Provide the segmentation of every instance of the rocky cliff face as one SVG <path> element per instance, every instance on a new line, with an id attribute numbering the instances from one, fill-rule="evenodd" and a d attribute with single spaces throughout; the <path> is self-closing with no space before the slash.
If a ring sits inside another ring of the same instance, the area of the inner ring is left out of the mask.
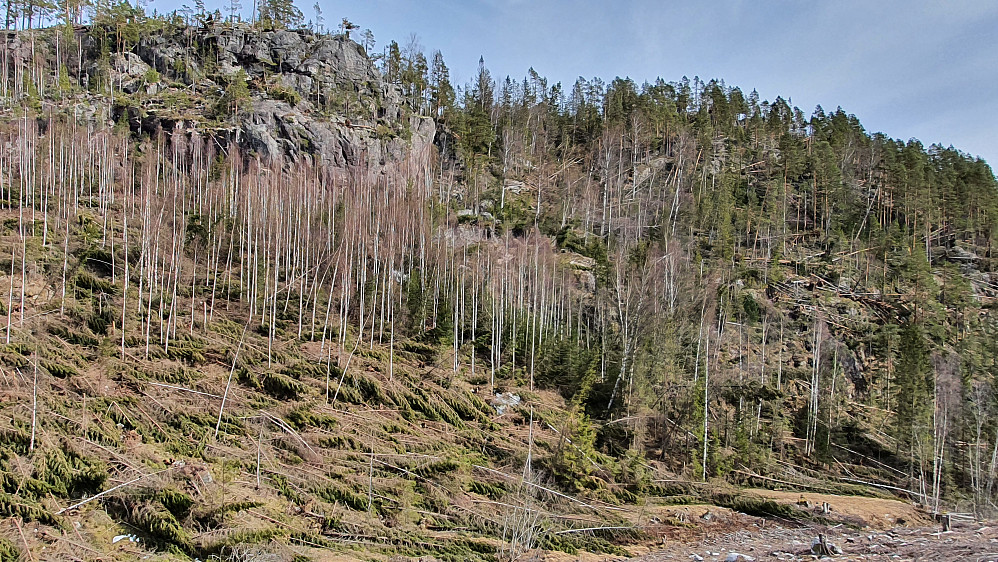
<path id="1" fill-rule="evenodd" d="M 101 43 L 84 29 L 82 43 L 87 61 L 80 75 L 81 85 L 91 91 L 111 90 L 115 95 L 115 108 L 108 117 L 120 120 L 123 113 L 133 129 L 151 133 L 159 129 L 170 131 L 177 127 L 207 131 L 225 143 L 232 142 L 267 159 L 282 158 L 293 162 L 309 160 L 338 168 L 365 166 L 375 169 L 413 154 L 423 159 L 432 145 L 436 129 L 432 119 L 411 114 L 396 86 L 386 83 L 360 45 L 344 37 L 317 35 L 307 31 L 261 31 L 238 25 L 199 29 L 185 27 L 162 29 L 142 37 L 132 50 L 101 55 Z M 244 70 L 250 97 L 232 114 L 220 115 L 216 108 L 230 83 Z"/>

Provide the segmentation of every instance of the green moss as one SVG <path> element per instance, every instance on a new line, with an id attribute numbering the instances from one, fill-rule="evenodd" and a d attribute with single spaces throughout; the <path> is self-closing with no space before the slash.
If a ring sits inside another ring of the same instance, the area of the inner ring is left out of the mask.
<path id="1" fill-rule="evenodd" d="M 389 358 L 387 353 L 382 351 L 379 349 L 371 349 L 362 347 L 356 350 L 356 356 L 373 359 L 378 362 L 387 363 Z"/>
<path id="2" fill-rule="evenodd" d="M 169 358 L 182 361 L 192 365 L 198 365 L 206 362 L 205 351 L 205 342 L 197 340 L 189 341 L 176 341 L 170 345 L 166 352 Z"/>
<path id="3" fill-rule="evenodd" d="M 0 352 L 0 361 L 13 368 L 25 368 L 31 365 L 30 361 L 23 356 L 15 353 Z"/>
<path id="4" fill-rule="evenodd" d="M 413 396 L 403 388 L 396 386 L 394 387 L 390 386 L 386 390 L 387 397 L 398 409 L 403 418 L 408 420 L 412 418 L 412 406 L 409 400 Z"/>
<path id="5" fill-rule="evenodd" d="M 270 477 L 275 489 L 279 494 L 295 504 L 300 505 L 304 505 L 306 501 L 291 484 L 287 477 L 283 475 L 274 473 Z"/>
<path id="6" fill-rule="evenodd" d="M 18 562 L 21 558 L 21 554 L 18 548 L 13 543 L 6 539 L 0 537 L 0 562 Z"/>
<path id="7" fill-rule="evenodd" d="M 378 405 L 386 403 L 387 400 L 381 389 L 380 385 L 375 381 L 363 375 L 357 375 L 354 379 L 355 386 L 359 391 L 365 402 L 369 405 Z"/>
<path id="8" fill-rule="evenodd" d="M 7 344 L 1 348 L 5 351 L 18 354 L 22 356 L 27 357 L 31 355 L 33 351 L 32 347 L 24 343 L 18 342 Z"/>
<path id="9" fill-rule="evenodd" d="M 81 271 L 77 273 L 74 279 L 76 287 L 85 289 L 93 293 L 115 294 L 117 290 L 116 286 L 109 281 L 101 280 L 86 272 Z"/>
<path id="10" fill-rule="evenodd" d="M 303 384 L 285 375 L 275 372 L 259 374 L 240 368 L 237 378 L 239 382 L 255 389 L 260 390 L 275 398 L 282 400 L 292 400 L 297 399 L 301 396 L 307 394 L 308 388 Z"/>
<path id="11" fill-rule="evenodd" d="M 109 328 L 114 323 L 114 314 L 113 309 L 109 306 L 103 306 L 91 313 L 82 315 L 88 328 L 94 333 L 99 335 L 106 336 Z M 98 307 L 95 304 L 95 309 Z"/>
<path id="12" fill-rule="evenodd" d="M 31 477 L 24 477 L 11 472 L 0 472 L 0 491 L 21 497 L 26 500 L 35 501 L 51 492 L 51 488 L 46 483 Z"/>
<path id="13" fill-rule="evenodd" d="M 210 330 L 217 333 L 228 336 L 236 340 L 240 338 L 243 326 L 231 320 L 220 318 L 212 322 L 209 327 Z"/>
<path id="14" fill-rule="evenodd" d="M 587 540 L 581 540 L 571 534 L 559 535 L 550 534 L 543 537 L 540 542 L 539 546 L 545 550 L 560 551 L 572 555 L 577 555 L 580 549 L 589 550 L 588 548 L 579 545 L 584 543 L 588 546 L 595 547 L 594 551 L 605 552 L 598 543 L 592 544 L 595 541 Z"/>
<path id="15" fill-rule="evenodd" d="M 712 496 L 712 502 L 716 505 L 749 515 L 761 517 L 776 517 L 797 521 L 814 519 L 810 514 L 791 505 L 778 503 L 774 501 L 751 495 L 735 493 L 717 493 Z"/>
<path id="16" fill-rule="evenodd" d="M 328 539 L 316 532 L 295 531 L 288 535 L 288 540 L 293 543 L 303 544 L 312 547 L 335 549 L 342 547 L 342 543 Z"/>
<path id="17" fill-rule="evenodd" d="M 139 378 L 150 378 L 157 381 L 172 384 L 189 386 L 201 378 L 201 373 L 194 369 L 181 367 L 173 370 L 163 371 L 154 371 L 145 373 Z"/>
<path id="18" fill-rule="evenodd" d="M 218 507 L 208 508 L 202 510 L 194 516 L 194 520 L 203 527 L 212 529 L 217 528 L 223 525 L 226 515 L 243 511 L 264 505 L 260 502 L 248 501 L 244 502 L 231 502 Z"/>
<path id="19" fill-rule="evenodd" d="M 414 388 L 409 401 L 414 410 L 421 412 L 425 418 L 431 421 L 443 421 L 442 417 L 428 395 L 418 388 Z"/>
<path id="20" fill-rule="evenodd" d="M 170 421 L 170 425 L 178 429 L 186 435 L 195 437 L 199 439 L 209 431 L 213 433 L 218 420 L 216 416 L 203 412 L 182 412 L 173 416 Z M 245 426 L 242 420 L 227 414 L 223 414 L 219 430 L 231 435 L 241 435 L 245 433 Z"/>
<path id="21" fill-rule="evenodd" d="M 283 417 L 295 430 L 301 430 L 310 427 L 316 427 L 331 430 L 335 429 L 338 424 L 336 419 L 324 414 L 314 412 L 309 405 L 303 405 L 294 409 Z"/>
<path id="22" fill-rule="evenodd" d="M 468 491 L 475 493 L 493 500 L 498 501 L 505 497 L 508 491 L 505 485 L 501 483 L 492 483 L 477 481 L 472 481 L 468 487 Z"/>
<path id="23" fill-rule="evenodd" d="M 368 498 L 364 495 L 358 494 L 344 487 L 333 484 L 316 490 L 316 495 L 327 502 L 341 504 L 351 509 L 358 511 L 366 511 L 368 507 Z"/>
<path id="24" fill-rule="evenodd" d="M 461 420 L 468 421 L 474 421 L 479 419 L 481 413 L 472 403 L 467 401 L 462 397 L 449 393 L 445 393 L 441 397 L 444 402 L 459 416 Z"/>
<path id="25" fill-rule="evenodd" d="M 189 516 L 194 505 L 194 500 L 190 495 L 172 488 L 167 488 L 157 492 L 156 497 L 165 508 L 178 519 L 184 519 Z"/>
<path id="26" fill-rule="evenodd" d="M 44 461 L 38 471 L 37 478 L 48 485 L 54 494 L 60 497 L 74 499 L 95 494 L 103 490 L 108 476 L 107 467 L 102 461 L 80 455 L 65 445 L 60 449 L 51 449 L 45 452 Z"/>
<path id="27" fill-rule="evenodd" d="M 260 529 L 243 529 L 226 532 L 223 538 L 214 541 L 205 545 L 199 549 L 200 557 L 231 560 L 237 559 L 226 555 L 235 554 L 234 547 L 245 545 L 259 544 L 286 537 L 289 532 L 275 527 L 269 527 Z"/>
<path id="28" fill-rule="evenodd" d="M 449 459 L 444 459 L 439 461 L 435 461 L 414 469 L 412 472 L 422 477 L 430 477 L 455 471 L 460 468 L 461 464 Z"/>
<path id="29" fill-rule="evenodd" d="M 58 378 L 65 379 L 71 376 L 77 376 L 80 374 L 72 367 L 56 363 L 45 361 L 41 361 L 40 366 L 50 373 L 53 376 Z"/>
<path id="30" fill-rule="evenodd" d="M 84 332 L 74 331 L 69 331 L 66 327 L 59 325 L 53 325 L 48 328 L 49 333 L 59 337 L 71 344 L 89 348 L 97 348 L 101 340 L 93 336 Z"/>
<path id="31" fill-rule="evenodd" d="M 106 446 L 115 447 L 120 446 L 120 436 L 116 430 L 108 430 L 99 423 L 89 424 L 84 432 L 85 438 L 95 443 Z"/>
<path id="32" fill-rule="evenodd" d="M 192 541 L 190 535 L 173 514 L 158 502 L 147 500 L 136 501 L 135 497 L 119 496 L 105 500 L 105 506 L 109 514 L 136 529 L 143 535 L 147 542 L 159 548 L 169 550 L 177 550 L 187 553 L 192 552 Z"/>
<path id="33" fill-rule="evenodd" d="M 331 437 L 324 437 L 319 439 L 318 444 L 322 447 L 328 448 L 358 451 L 364 448 L 361 443 L 357 442 L 354 438 L 348 435 L 338 435 Z"/>
<path id="34" fill-rule="evenodd" d="M 411 354 L 426 363 L 430 363 L 434 362 L 439 352 L 439 346 L 432 345 L 416 341 L 406 341 L 397 344 L 397 349 L 403 352 Z"/>
<path id="35" fill-rule="evenodd" d="M 31 438 L 30 434 L 25 431 L 16 429 L 0 429 L 0 441 L 3 445 L 0 448 L 0 459 L 8 459 L 10 454 L 23 455 L 28 455 Z"/>
<path id="36" fill-rule="evenodd" d="M 89 246 L 79 252 L 80 264 L 97 275 L 106 277 L 111 275 L 114 268 L 114 260 L 110 251 L 103 248 L 93 246 Z M 89 222 L 87 226 L 91 226 Z"/>
<path id="37" fill-rule="evenodd" d="M 299 362 L 284 367 L 279 371 L 283 374 L 294 378 L 298 380 L 305 378 L 313 378 L 321 380 L 325 380 L 325 365 L 311 364 L 303 362 Z"/>
<path id="38" fill-rule="evenodd" d="M 58 522 L 50 512 L 41 506 L 33 502 L 28 502 L 22 501 L 20 497 L 4 493 L 0 493 L 0 516 L 5 517 L 16 517 L 26 521 L 36 521 L 48 525 L 57 526 Z"/>
<path id="39" fill-rule="evenodd" d="M 609 554 L 617 556 L 630 557 L 630 553 L 617 543 L 632 543 L 644 538 L 642 533 L 636 530 L 620 529 L 609 529 L 582 533 L 548 534 L 543 535 L 539 542 L 540 548 L 560 551 L 575 555 L 580 550 L 601 554 Z"/>

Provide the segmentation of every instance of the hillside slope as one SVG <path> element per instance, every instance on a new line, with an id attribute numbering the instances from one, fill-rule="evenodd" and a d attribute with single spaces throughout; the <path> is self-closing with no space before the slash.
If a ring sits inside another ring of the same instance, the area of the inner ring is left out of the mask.
<path id="1" fill-rule="evenodd" d="M 0 514 L 9 518 L 0 560 L 27 548 L 36 559 L 226 558 L 231 559 L 428 556 L 444 559 L 514 559 L 533 547 L 625 555 L 693 524 L 663 505 L 709 504 L 755 516 L 827 524 L 836 516 L 738 489 L 751 485 L 822 494 L 896 495 L 932 511 L 990 512 L 995 492 L 995 298 L 998 293 L 993 242 L 998 230 L 998 189 L 989 165 L 947 148 L 870 135 L 846 112 L 803 114 L 780 99 L 770 104 L 717 82 L 577 82 L 568 94 L 536 74 L 497 85 L 484 66 L 457 101 L 442 60 L 390 47 L 380 69 L 348 38 L 228 23 L 191 27 L 170 18 L 132 17 L 100 25 L 8 33 L 2 46 L 0 149 L 1 426 Z"/>

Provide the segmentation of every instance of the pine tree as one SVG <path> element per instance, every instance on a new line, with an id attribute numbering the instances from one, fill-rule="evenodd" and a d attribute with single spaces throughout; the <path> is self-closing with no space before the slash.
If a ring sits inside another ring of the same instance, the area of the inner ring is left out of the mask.
<path id="1" fill-rule="evenodd" d="M 494 124 L 492 118 L 492 112 L 494 104 L 494 91 L 495 85 L 484 63 L 484 59 L 480 57 L 478 74 L 475 81 L 466 93 L 464 102 L 465 110 L 464 121 L 461 128 L 461 144 L 467 159 L 476 160 L 480 157 L 491 158 L 492 150 L 497 138 Z"/>
<path id="2" fill-rule="evenodd" d="M 402 62 L 401 50 L 397 42 L 393 40 L 389 44 L 387 48 L 388 53 L 383 61 L 382 72 L 388 82 L 394 84 L 401 84 Z"/>
<path id="3" fill-rule="evenodd" d="M 228 6 L 229 16 L 230 22 L 234 23 L 237 19 L 239 12 L 242 8 L 241 0 L 228 0 Z"/>
<path id="4" fill-rule="evenodd" d="M 238 115 L 239 110 L 245 108 L 250 99 L 250 94 L 247 82 L 247 74 L 241 67 L 237 73 L 231 76 L 227 87 L 224 93 L 217 103 L 215 111 L 216 116 L 222 117 L 230 115 Z"/>
<path id="5" fill-rule="evenodd" d="M 316 31 L 321 34 L 324 28 L 324 18 L 322 13 L 321 6 L 318 1 L 313 5 L 313 9 L 315 16 L 315 21 Z"/>
<path id="6" fill-rule="evenodd" d="M 261 0 L 259 7 L 259 21 L 264 28 L 279 29 L 293 29 L 300 28 L 303 23 L 303 14 L 294 4 L 292 0 Z"/>
<path id="7" fill-rule="evenodd" d="M 895 415 L 894 433 L 900 454 L 907 454 L 912 469 L 925 458 L 920 448 L 928 446 L 931 434 L 932 394 L 934 388 L 927 344 L 921 326 L 915 323 L 909 323 L 901 329 L 895 380 L 896 385 L 897 403 Z"/>
<path id="8" fill-rule="evenodd" d="M 449 70 L 445 63 L 441 52 L 438 50 L 433 52 L 433 57 L 430 69 L 429 82 L 431 111 L 434 117 L 443 118 L 445 114 L 453 110 L 455 101 L 455 92 L 453 87 L 450 82 L 449 74 Z"/>
<path id="9" fill-rule="evenodd" d="M 347 18 L 343 17 L 340 26 L 340 32 L 346 39 L 350 39 L 350 33 L 355 30 L 360 28 L 359 26 L 351 22 Z"/>

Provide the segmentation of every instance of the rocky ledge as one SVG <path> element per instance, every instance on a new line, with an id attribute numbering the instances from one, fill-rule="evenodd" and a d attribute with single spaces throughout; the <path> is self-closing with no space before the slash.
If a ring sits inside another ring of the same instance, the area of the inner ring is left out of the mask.
<path id="1" fill-rule="evenodd" d="M 432 145 L 436 131 L 434 120 L 410 112 L 398 87 L 385 81 L 361 45 L 343 36 L 317 34 L 307 30 L 260 30 L 245 24 L 222 24 L 210 27 L 162 26 L 144 31 L 134 45 L 121 48 L 105 33 L 90 27 L 76 28 L 80 54 L 78 67 L 67 69 L 76 89 L 66 104 L 77 117 L 126 121 L 135 132 L 152 134 L 160 130 L 171 133 L 178 129 L 210 134 L 221 144 L 233 143 L 265 159 L 281 158 L 290 162 L 311 161 L 338 168 L 366 167 L 375 170 L 413 154 L 424 155 Z M 56 52 L 56 30 L 36 32 L 34 36 L 16 32 L 6 37 L 6 48 L 14 57 L 45 56 L 46 51 Z M 237 104 L 227 99 L 227 93 L 237 79 L 247 83 Z"/>

